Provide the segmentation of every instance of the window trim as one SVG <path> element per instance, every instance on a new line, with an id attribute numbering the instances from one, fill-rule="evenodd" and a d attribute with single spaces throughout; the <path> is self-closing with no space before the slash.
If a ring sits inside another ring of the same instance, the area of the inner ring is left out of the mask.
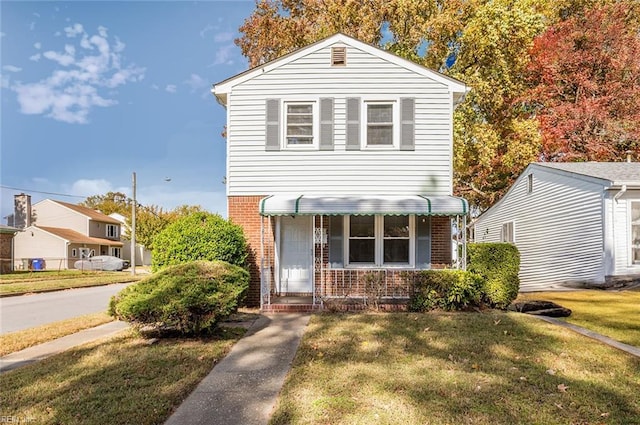
<path id="1" fill-rule="evenodd" d="M 361 146 L 362 150 L 399 150 L 400 146 L 400 129 L 401 125 L 400 118 L 400 98 L 396 97 L 391 97 L 389 98 L 381 99 L 377 98 L 373 99 L 363 98 L 361 106 Z M 391 105 L 392 109 L 392 119 L 391 123 L 392 127 L 392 143 L 383 145 L 370 145 L 367 143 L 369 126 L 368 117 L 368 105 Z"/>
<path id="2" fill-rule="evenodd" d="M 635 248 L 635 245 L 640 245 L 634 243 L 633 236 L 633 227 L 636 226 L 640 227 L 640 224 L 633 224 L 633 207 L 635 203 L 640 210 L 640 200 L 629 200 L 628 203 L 629 207 L 628 212 L 629 234 L 628 232 L 629 237 L 628 241 L 629 257 L 628 263 L 630 267 L 640 267 L 640 261 L 634 263 L 634 249 L 640 249 L 640 248 Z"/>
<path id="3" fill-rule="evenodd" d="M 516 225 L 514 220 L 509 220 L 511 221 L 506 221 L 502 223 L 500 233 L 500 238 L 501 242 L 505 243 L 516 244 Z M 508 229 L 510 226 L 510 235 L 508 235 L 505 229 L 509 230 Z M 510 236 L 509 240 L 507 240 L 507 236 Z"/>
<path id="4" fill-rule="evenodd" d="M 415 258 L 416 238 L 415 220 L 416 216 L 414 214 L 408 215 L 409 221 L 409 258 L 407 263 L 384 263 L 384 218 L 391 215 L 384 215 L 376 214 L 374 217 L 374 263 L 349 263 L 349 243 L 351 239 L 350 232 L 350 215 L 343 216 L 343 262 L 344 268 L 359 269 L 382 268 L 387 269 L 391 269 L 395 268 L 400 269 L 415 268 Z"/>
<path id="5" fill-rule="evenodd" d="M 111 239 L 115 239 L 119 238 L 119 225 L 113 224 L 106 224 L 105 229 L 106 227 L 105 233 L 106 237 Z M 110 235 L 110 229 L 113 229 L 113 235 Z"/>
<path id="6" fill-rule="evenodd" d="M 281 145 L 283 150 L 319 150 L 319 140 L 320 136 L 319 131 L 320 122 L 319 99 L 312 99 L 306 98 L 294 99 L 291 98 L 282 100 L 281 117 L 282 128 Z M 312 105 L 312 144 L 289 144 L 288 141 L 287 131 L 288 127 L 287 112 L 289 105 Z"/>

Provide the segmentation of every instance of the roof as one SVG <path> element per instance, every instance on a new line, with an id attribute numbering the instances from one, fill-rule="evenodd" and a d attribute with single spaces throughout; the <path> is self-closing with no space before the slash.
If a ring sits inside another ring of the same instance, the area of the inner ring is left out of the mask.
<path id="1" fill-rule="evenodd" d="M 264 216 L 293 215 L 366 215 L 382 214 L 389 215 L 406 215 L 410 214 L 427 215 L 442 215 L 446 216 L 461 215 L 466 215 L 469 210 L 467 201 L 461 198 L 449 196 L 412 195 L 408 196 L 394 195 L 374 196 L 368 195 L 310 195 L 290 194 L 288 195 L 274 195 L 261 199 L 259 206 L 260 214 Z"/>
<path id="2" fill-rule="evenodd" d="M 94 244 L 116 246 L 123 246 L 123 242 L 102 238 L 90 237 L 76 231 L 70 229 L 62 228 L 38 226 L 33 226 L 35 227 L 49 233 L 59 237 L 72 243 Z"/>
<path id="3" fill-rule="evenodd" d="M 337 33 L 266 63 L 255 67 L 215 84 L 212 91 L 220 103 L 226 104 L 226 96 L 235 85 L 292 62 L 299 58 L 334 44 L 341 43 L 362 50 L 437 81 L 445 85 L 453 92 L 462 96 L 470 90 L 464 82 L 450 77 L 384 50 L 341 33 Z"/>
<path id="4" fill-rule="evenodd" d="M 60 201 L 56 200 L 50 200 L 53 202 L 66 207 L 87 217 L 93 220 L 108 223 L 117 224 L 121 224 L 121 222 L 100 212 L 87 207 Z"/>
<path id="5" fill-rule="evenodd" d="M 12 235 L 20 231 L 20 229 L 13 227 L 1 224 L 0 225 L 0 234 L 12 234 Z"/>
<path id="6" fill-rule="evenodd" d="M 551 162 L 543 163 L 541 162 L 532 164 L 534 165 L 579 175 L 608 181 L 611 186 L 620 186 L 624 185 L 631 186 L 640 186 L 640 162 L 566 162 L 562 163 L 558 162 Z"/>

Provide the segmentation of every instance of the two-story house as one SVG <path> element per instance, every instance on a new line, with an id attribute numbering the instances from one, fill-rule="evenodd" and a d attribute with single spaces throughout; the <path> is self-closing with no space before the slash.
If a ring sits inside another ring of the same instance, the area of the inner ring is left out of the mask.
<path id="1" fill-rule="evenodd" d="M 232 77 L 215 85 L 212 91 L 227 113 L 227 179 L 228 217 L 244 228 L 249 243 L 251 280 L 249 302 L 266 306 L 282 295 L 312 295 L 314 305 L 331 296 L 363 296 L 366 273 L 374 271 L 384 278 L 385 297 L 407 297 L 407 289 L 399 277 L 415 270 L 452 266 L 452 219 L 464 220 L 468 212 L 468 202 L 452 195 L 453 110 L 467 92 L 466 84 L 342 34 L 336 34 L 285 56 Z"/>
<path id="2" fill-rule="evenodd" d="M 97 255 L 111 255 L 121 258 L 123 244 L 120 240 L 121 230 L 121 224 L 118 220 L 86 207 L 56 200 L 46 199 L 31 206 L 30 195 L 16 195 L 16 205 L 27 209 L 27 214 L 21 214 L 17 210 L 15 216 L 25 216 L 25 222 L 22 231 L 17 233 L 14 238 L 14 259 L 17 269 L 26 268 L 29 260 L 34 258 L 43 259 L 49 269 L 64 269 L 73 268 L 75 261 Z"/>

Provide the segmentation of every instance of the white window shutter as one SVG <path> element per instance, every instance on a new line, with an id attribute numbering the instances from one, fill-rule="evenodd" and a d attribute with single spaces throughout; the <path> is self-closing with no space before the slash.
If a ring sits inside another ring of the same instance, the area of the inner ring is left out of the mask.
<path id="1" fill-rule="evenodd" d="M 334 98 L 320 98 L 320 131 L 319 150 L 334 150 Z"/>
<path id="2" fill-rule="evenodd" d="M 360 110 L 361 102 L 360 98 L 346 98 L 346 105 L 347 108 L 346 113 L 347 124 L 346 133 L 346 150 L 360 150 Z"/>
<path id="3" fill-rule="evenodd" d="M 401 124 L 400 133 L 400 150 L 404 150 L 411 151 L 415 150 L 415 106 L 415 98 L 400 98 L 400 118 Z"/>
<path id="4" fill-rule="evenodd" d="M 280 99 L 266 99 L 266 120 L 265 143 L 265 150 L 270 151 L 276 151 L 280 150 L 280 128 L 279 124 L 280 116 Z"/>

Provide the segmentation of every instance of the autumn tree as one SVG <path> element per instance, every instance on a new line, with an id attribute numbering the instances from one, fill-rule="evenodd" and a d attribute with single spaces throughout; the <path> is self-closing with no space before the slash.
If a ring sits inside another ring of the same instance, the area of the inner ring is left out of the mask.
<path id="1" fill-rule="evenodd" d="M 170 224 L 181 218 L 196 212 L 203 212 L 202 206 L 185 205 L 181 205 L 171 210 L 166 210 L 156 205 L 146 206 L 138 203 L 136 210 L 136 239 L 138 243 L 146 247 L 147 249 L 152 250 L 155 237 Z M 123 236 L 129 239 L 129 230 L 131 226 L 131 215 L 132 199 L 123 193 L 119 192 L 108 192 L 103 195 L 94 195 L 85 199 L 80 205 L 96 210 L 108 215 L 115 212 L 120 214 L 125 217 L 125 229 L 123 229 Z"/>
<path id="2" fill-rule="evenodd" d="M 543 34 L 536 38 L 531 51 L 531 60 L 527 69 L 531 87 L 524 96 L 524 106 L 530 110 L 538 121 L 542 137 L 541 157 L 547 161 L 620 161 L 628 150 L 637 156 L 640 149 L 640 28 L 638 21 L 640 14 L 640 5 L 635 2 L 619 2 L 587 11 L 582 15 L 576 15 L 547 29 Z"/>

